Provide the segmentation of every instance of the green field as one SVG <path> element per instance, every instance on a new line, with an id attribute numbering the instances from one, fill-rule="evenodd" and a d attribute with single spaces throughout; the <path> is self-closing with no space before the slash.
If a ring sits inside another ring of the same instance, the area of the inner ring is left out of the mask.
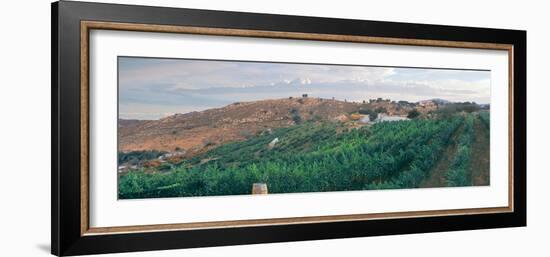
<path id="1" fill-rule="evenodd" d="M 463 114 L 441 119 L 420 119 L 407 121 L 387 122 L 356 128 L 349 128 L 337 122 L 309 122 L 260 134 L 245 141 L 229 143 L 160 172 L 146 172 L 142 169 L 135 170 L 119 176 L 119 199 L 251 194 L 252 183 L 266 183 L 270 193 L 318 192 L 381 189 L 414 188 L 420 187 L 421 182 L 427 179 L 436 163 L 443 158 L 451 160 L 448 170 L 444 171 L 445 186 L 471 186 L 471 147 L 474 135 L 473 125 L 475 119 L 487 126 L 488 112 L 478 114 Z M 453 143 L 456 150 L 453 156 L 442 156 Z M 268 146 L 276 137 L 279 141 L 272 147 Z"/>

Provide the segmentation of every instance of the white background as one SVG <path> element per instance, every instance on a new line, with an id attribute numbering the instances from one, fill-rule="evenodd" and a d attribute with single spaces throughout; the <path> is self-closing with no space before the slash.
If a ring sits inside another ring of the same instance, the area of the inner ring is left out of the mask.
<path id="1" fill-rule="evenodd" d="M 90 34 L 90 122 L 91 126 L 90 157 L 90 227 L 99 227 L 179 223 L 233 220 L 260 219 L 411 211 L 498 207 L 508 206 L 508 165 L 507 161 L 508 151 L 508 56 L 506 51 L 369 44 L 333 42 L 323 42 L 214 36 L 112 31 L 98 30 Z M 136 56 L 286 62 L 323 63 L 340 64 L 483 69 L 491 71 L 491 109 L 491 185 L 475 187 L 386 190 L 283 194 L 272 194 L 260 197 L 248 195 L 242 196 L 197 197 L 130 200 L 117 200 L 117 158 L 117 57 L 119 56 Z"/>
<path id="2" fill-rule="evenodd" d="M 528 30 L 528 110 L 528 228 L 517 228 L 422 234 L 270 244 L 120 254 L 116 256 L 301 256 L 331 256 L 344 254 L 348 256 L 462 256 L 549 256 L 548 243 L 550 224 L 549 187 L 550 175 L 547 159 L 550 125 L 547 120 L 547 104 L 550 93 L 547 80 L 550 39 L 546 24 L 550 22 L 544 1 L 477 1 L 473 0 L 451 1 L 395 1 L 391 0 L 379 1 L 295 1 L 289 0 L 267 1 L 224 0 L 216 1 L 199 0 L 187 1 L 119 1 L 125 3 L 162 4 L 195 8 L 348 18 L 457 25 L 523 29 Z M 0 256 L 45 256 L 49 255 L 50 212 L 50 0 L 10 1 L 3 5 L 0 16 L 3 36 L 0 40 L 1 85 L 0 90 L 0 110 L 2 125 L 0 129 L 0 159 L 1 163 L 0 198 L 2 209 L 0 213 Z"/>

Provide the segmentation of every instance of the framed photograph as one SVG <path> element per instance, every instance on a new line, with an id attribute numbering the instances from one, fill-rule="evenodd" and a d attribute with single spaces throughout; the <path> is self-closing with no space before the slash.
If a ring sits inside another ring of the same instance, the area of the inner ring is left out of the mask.
<path id="1" fill-rule="evenodd" d="M 526 31 L 277 15 L 61 1 L 52 4 L 52 253 L 57 256 L 353 237 L 526 226 Z"/>

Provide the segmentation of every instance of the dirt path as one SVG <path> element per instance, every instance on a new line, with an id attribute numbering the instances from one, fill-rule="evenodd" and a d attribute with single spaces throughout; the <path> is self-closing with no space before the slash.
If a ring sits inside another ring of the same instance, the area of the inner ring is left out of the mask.
<path id="1" fill-rule="evenodd" d="M 445 176 L 452 162 L 457 151 L 458 145 L 458 140 L 460 136 L 464 130 L 464 124 L 462 124 L 454 133 L 451 137 L 449 145 L 447 147 L 441 155 L 440 159 L 438 161 L 430 172 L 430 176 L 421 183 L 419 187 L 422 188 L 438 187 L 442 187 L 446 186 L 446 180 Z"/>
<path id="2" fill-rule="evenodd" d="M 489 129 L 484 125 L 477 114 L 474 120 L 474 141 L 472 145 L 471 152 L 471 161 L 470 163 L 472 184 L 475 186 L 490 185 L 490 134 Z"/>

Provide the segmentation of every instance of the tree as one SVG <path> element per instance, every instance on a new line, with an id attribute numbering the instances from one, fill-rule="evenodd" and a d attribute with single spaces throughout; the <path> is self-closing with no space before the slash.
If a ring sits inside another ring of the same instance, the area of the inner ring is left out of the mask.
<path id="1" fill-rule="evenodd" d="M 369 115 L 373 112 L 369 109 L 361 109 L 358 111 L 360 113 L 358 114 Z"/>
<path id="2" fill-rule="evenodd" d="M 420 114 L 420 112 L 418 110 L 414 109 L 410 111 L 409 112 L 407 116 L 409 119 L 413 119 L 419 116 Z"/>
<path id="3" fill-rule="evenodd" d="M 293 113 L 292 116 L 292 120 L 297 124 L 299 124 L 302 120 L 301 116 L 297 113 Z"/>
<path id="4" fill-rule="evenodd" d="M 380 113 L 387 113 L 387 109 L 383 107 L 379 107 L 375 109 L 375 112 Z"/>
<path id="5" fill-rule="evenodd" d="M 378 113 L 376 112 L 371 112 L 369 115 L 369 120 L 372 121 L 376 120 L 378 116 Z"/>

